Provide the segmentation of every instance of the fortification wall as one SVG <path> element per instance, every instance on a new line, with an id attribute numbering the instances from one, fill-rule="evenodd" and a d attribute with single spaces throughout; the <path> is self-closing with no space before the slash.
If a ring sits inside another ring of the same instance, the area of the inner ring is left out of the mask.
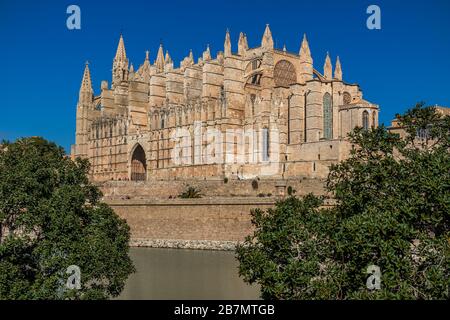
<path id="1" fill-rule="evenodd" d="M 131 228 L 131 246 L 226 250 L 232 250 L 238 241 L 243 241 L 252 231 L 250 211 L 256 207 L 265 210 L 274 206 L 277 200 L 286 194 L 289 185 L 296 190 L 298 195 L 302 195 L 312 192 L 316 194 L 324 194 L 323 181 L 311 179 L 281 180 L 256 180 L 258 185 L 256 189 L 253 180 L 231 180 L 226 183 L 222 180 L 156 181 L 135 182 L 125 181 L 113 181 L 99 185 L 103 191 L 105 200 L 119 216 L 125 219 Z M 177 197 L 189 185 L 202 191 L 202 198 L 196 199 L 181 199 Z"/>
<path id="2" fill-rule="evenodd" d="M 177 248 L 223 250 L 233 250 L 238 242 L 243 241 L 247 235 L 251 234 L 253 230 L 250 213 L 252 209 L 257 208 L 265 210 L 275 205 L 276 198 L 217 198 L 213 199 L 178 199 L 145 201 L 147 200 L 107 200 L 107 202 L 119 216 L 125 219 L 131 228 L 131 246 L 139 246 L 163 248 Z M 324 205 L 330 206 L 331 202 Z"/>
<path id="3" fill-rule="evenodd" d="M 320 179 L 312 179 L 302 178 L 281 180 L 260 178 L 262 179 L 244 180 L 229 179 L 226 183 L 224 179 L 197 180 L 199 179 L 184 180 L 152 180 L 135 182 L 133 181 L 110 181 L 98 184 L 104 195 L 104 199 L 127 199 L 160 200 L 177 198 L 189 185 L 201 191 L 202 198 L 212 198 L 257 197 L 262 198 L 285 195 L 289 186 L 296 191 L 296 194 L 301 196 L 309 193 L 313 193 L 319 195 L 325 194 L 324 187 L 324 181 Z"/>
<path id="4" fill-rule="evenodd" d="M 248 198 L 219 199 L 177 199 L 153 201 L 137 200 L 107 200 L 109 204 L 119 216 L 125 218 L 131 229 L 131 246 L 138 246 L 202 249 L 228 250 L 233 249 L 236 243 L 243 240 L 252 230 L 250 210 L 257 207 L 262 209 L 266 209 L 274 205 L 274 199 Z"/>

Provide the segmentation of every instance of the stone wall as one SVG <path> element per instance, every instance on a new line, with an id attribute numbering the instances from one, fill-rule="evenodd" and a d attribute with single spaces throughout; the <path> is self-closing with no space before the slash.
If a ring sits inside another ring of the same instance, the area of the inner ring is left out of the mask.
<path id="1" fill-rule="evenodd" d="M 131 246 L 139 246 L 163 248 L 179 248 L 221 250 L 233 250 L 238 242 L 243 241 L 247 235 L 251 234 L 253 230 L 250 213 L 252 209 L 257 208 L 265 210 L 274 206 L 277 200 L 275 197 L 269 198 L 238 198 L 190 199 L 148 200 L 107 200 L 107 202 L 120 217 L 126 220 L 131 229 Z M 332 202 L 326 202 L 324 206 L 331 206 Z"/>
<path id="2" fill-rule="evenodd" d="M 98 185 L 104 193 L 104 199 L 114 210 L 118 215 L 126 220 L 131 229 L 131 246 L 225 250 L 232 250 L 238 242 L 244 240 L 247 235 L 251 234 L 252 228 L 250 212 L 255 208 L 267 209 L 274 206 L 279 198 L 287 195 L 287 190 L 289 186 L 300 196 L 310 193 L 318 194 L 324 194 L 323 181 L 318 179 L 299 178 L 288 180 L 263 179 L 245 180 L 194 180 L 156 181 L 152 180 L 139 182 L 127 181 L 112 181 Z M 184 191 L 190 185 L 201 191 L 202 198 L 196 199 L 181 199 L 177 196 Z"/>
<path id="3" fill-rule="evenodd" d="M 281 191 L 287 192 L 287 188 L 290 186 L 295 190 L 297 195 L 304 195 L 311 193 L 318 195 L 324 194 L 324 181 L 320 179 L 311 179 L 303 178 L 279 180 L 273 179 L 254 179 L 244 180 L 230 179 L 226 180 L 217 178 L 218 179 L 200 180 L 196 179 L 186 180 L 175 180 L 171 181 L 161 180 L 152 180 L 136 182 L 132 181 L 111 181 L 97 184 L 102 190 L 105 199 L 130 199 L 153 200 L 160 200 L 177 198 L 188 186 L 192 186 L 200 190 L 203 198 L 208 198 L 225 197 L 229 198 L 242 197 L 252 197 L 265 198 L 275 196 L 279 196 Z"/>
<path id="4" fill-rule="evenodd" d="M 273 206 L 275 202 L 275 198 L 217 198 L 215 199 L 181 199 L 159 200 L 107 200 L 107 202 L 119 216 L 125 219 L 131 228 L 131 246 L 138 246 L 224 250 L 232 250 L 238 241 L 242 241 L 252 230 L 250 211 L 254 208 L 266 209 Z"/>

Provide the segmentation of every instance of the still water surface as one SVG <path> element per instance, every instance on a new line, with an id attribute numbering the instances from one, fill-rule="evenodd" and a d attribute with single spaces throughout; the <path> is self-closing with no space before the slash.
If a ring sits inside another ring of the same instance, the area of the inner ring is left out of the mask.
<path id="1" fill-rule="evenodd" d="M 238 266 L 234 252 L 173 249 L 136 248 L 131 248 L 130 254 L 136 268 L 136 273 L 130 276 L 119 299 L 259 299 L 259 287 L 246 285 L 238 275 Z"/>

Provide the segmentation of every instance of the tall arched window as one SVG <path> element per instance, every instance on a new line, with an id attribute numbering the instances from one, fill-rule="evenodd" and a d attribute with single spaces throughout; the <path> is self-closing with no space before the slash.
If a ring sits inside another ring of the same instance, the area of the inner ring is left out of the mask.
<path id="1" fill-rule="evenodd" d="M 222 116 L 226 116 L 226 111 L 227 105 L 226 94 L 224 88 L 224 86 L 221 86 L 220 92 L 220 96 L 221 110 Z"/>
<path id="2" fill-rule="evenodd" d="M 269 129 L 267 128 L 263 128 L 262 131 L 262 161 L 269 161 L 270 147 L 270 142 Z"/>
<path id="3" fill-rule="evenodd" d="M 290 99 L 291 101 L 291 96 L 289 96 L 287 100 L 288 104 L 287 111 L 287 136 L 288 144 L 292 143 L 291 142 L 291 108 Z"/>
<path id="4" fill-rule="evenodd" d="M 255 104 L 256 96 L 255 94 L 251 94 L 250 96 L 251 106 L 251 116 L 255 116 Z"/>
<path id="5" fill-rule="evenodd" d="M 368 130 L 369 128 L 369 114 L 367 110 L 365 110 L 364 112 L 363 110 L 362 117 L 363 129 Z"/>
<path id="6" fill-rule="evenodd" d="M 252 85 L 259 86 L 260 84 L 262 73 L 261 71 L 259 72 L 255 70 L 261 69 L 262 59 L 256 59 L 248 63 L 246 70 L 246 74 L 250 74 L 247 83 Z"/>
<path id="7" fill-rule="evenodd" d="M 332 101 L 331 96 L 329 93 L 325 93 L 324 97 L 323 98 L 323 127 L 324 137 L 327 141 L 328 140 L 332 139 L 333 133 L 333 122 L 332 105 Z"/>
<path id="8" fill-rule="evenodd" d="M 257 69 L 261 66 L 262 60 L 260 59 L 256 59 L 251 62 L 251 66 L 252 70 L 256 70 Z"/>

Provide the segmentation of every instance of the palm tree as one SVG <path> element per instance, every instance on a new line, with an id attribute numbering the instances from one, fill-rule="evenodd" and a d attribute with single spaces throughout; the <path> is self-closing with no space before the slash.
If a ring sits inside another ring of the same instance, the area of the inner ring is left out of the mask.
<path id="1" fill-rule="evenodd" d="M 201 198 L 202 194 L 201 196 L 200 190 L 196 189 L 195 187 L 189 186 L 188 187 L 184 192 L 179 195 L 179 198 L 187 199 L 200 198 Z"/>

